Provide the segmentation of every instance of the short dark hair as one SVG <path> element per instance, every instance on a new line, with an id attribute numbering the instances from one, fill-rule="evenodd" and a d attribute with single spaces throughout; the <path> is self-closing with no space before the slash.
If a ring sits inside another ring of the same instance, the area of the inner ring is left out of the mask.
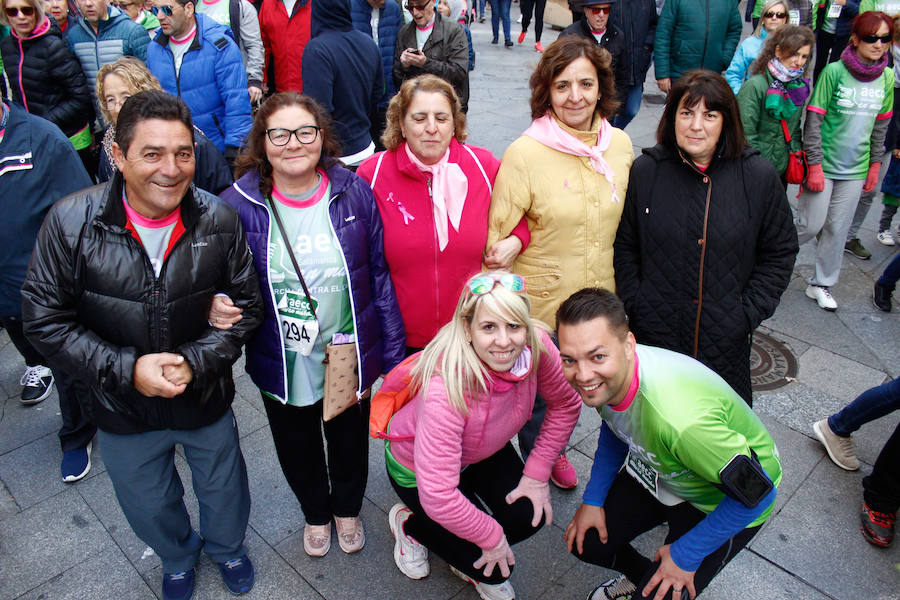
<path id="1" fill-rule="evenodd" d="M 574 325 L 602 317 L 606 319 L 611 329 L 623 336 L 629 331 L 628 318 L 625 311 L 624 305 L 615 293 L 603 288 L 589 287 L 580 290 L 572 294 L 561 304 L 556 313 L 556 329 L 559 330 L 560 325 Z"/>
<path id="2" fill-rule="evenodd" d="M 537 119 L 545 115 L 550 108 L 551 88 L 553 81 L 573 62 L 582 56 L 592 63 L 597 72 L 600 97 L 596 109 L 605 119 L 614 115 L 619 105 L 617 92 L 615 88 L 615 78 L 612 68 L 612 58 L 609 52 L 600 46 L 592 39 L 587 39 L 579 35 L 567 35 L 558 39 L 547 47 L 529 81 L 532 92 L 530 102 L 532 119 Z"/>
<path id="3" fill-rule="evenodd" d="M 717 111 L 723 115 L 723 125 L 715 155 L 725 159 L 737 159 L 747 146 L 738 105 L 734 94 L 724 77 L 710 70 L 697 69 L 686 72 L 672 84 L 664 111 L 657 130 L 657 142 L 674 152 L 677 148 L 675 125 L 679 104 L 684 97 L 685 107 L 694 108 L 703 99 L 708 110 Z"/>
<path id="4" fill-rule="evenodd" d="M 156 119 L 168 121 L 179 121 L 185 125 L 190 133 L 192 142 L 194 142 L 194 130 L 190 111 L 185 103 L 181 99 L 159 90 L 146 90 L 129 97 L 122 106 L 117 120 L 115 132 L 115 141 L 125 156 L 134 137 L 135 129 L 138 123 L 145 120 Z"/>

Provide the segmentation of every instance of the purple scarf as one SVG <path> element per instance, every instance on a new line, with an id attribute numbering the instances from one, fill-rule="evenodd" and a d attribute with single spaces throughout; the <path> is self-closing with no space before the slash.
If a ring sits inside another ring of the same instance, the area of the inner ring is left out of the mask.
<path id="1" fill-rule="evenodd" d="M 888 62 L 887 53 L 883 54 L 879 60 L 871 64 L 864 64 L 857 55 L 856 50 L 853 46 L 848 44 L 845 48 L 841 55 L 841 60 L 844 64 L 852 76 L 862 82 L 869 82 L 873 81 L 881 76 Z"/>

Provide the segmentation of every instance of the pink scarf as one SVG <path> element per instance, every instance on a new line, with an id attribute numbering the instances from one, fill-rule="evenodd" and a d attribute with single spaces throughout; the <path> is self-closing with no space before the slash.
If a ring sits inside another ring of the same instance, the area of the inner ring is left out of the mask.
<path id="1" fill-rule="evenodd" d="M 614 181 L 614 172 L 603 156 L 611 142 L 611 132 L 612 128 L 607 119 L 602 118 L 597 138 L 597 143 L 593 146 L 589 146 L 562 128 L 549 111 L 543 116 L 534 120 L 529 128 L 522 134 L 531 137 L 542 144 L 558 151 L 572 155 L 588 157 L 593 168 L 609 182 L 612 190 L 611 198 L 613 202 L 619 202 Z"/>
<path id="2" fill-rule="evenodd" d="M 439 243 L 439 248 L 442 252 L 447 246 L 449 239 L 448 221 L 455 231 L 459 231 L 460 220 L 468 189 L 468 183 L 467 178 L 458 164 L 449 162 L 449 148 L 438 162 L 433 165 L 426 165 L 413 154 L 408 145 L 404 143 L 404 147 L 407 155 L 413 164 L 421 171 L 432 175 L 432 182 L 429 192 L 432 201 L 434 220 Z"/>

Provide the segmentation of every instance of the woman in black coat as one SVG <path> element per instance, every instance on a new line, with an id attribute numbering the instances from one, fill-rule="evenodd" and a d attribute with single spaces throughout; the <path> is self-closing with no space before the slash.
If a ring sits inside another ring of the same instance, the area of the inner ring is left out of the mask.
<path id="1" fill-rule="evenodd" d="M 644 151 L 632 166 L 624 208 L 614 244 L 614 265 L 617 290 L 626 307 L 631 327 L 639 343 L 671 349 L 697 358 L 723 377 L 751 405 L 750 360 L 751 333 L 774 312 L 790 280 L 798 244 L 790 209 L 778 176 L 770 162 L 746 145 L 736 100 L 724 78 L 708 70 L 689 71 L 674 83 L 657 133 L 657 145 Z"/>
<path id="2" fill-rule="evenodd" d="M 13 100 L 24 107 L 28 112 L 44 118 L 57 125 L 70 140 L 80 156 L 88 172 L 93 173 L 96 169 L 91 166 L 90 150 L 91 138 L 89 123 L 93 117 L 92 95 L 79 62 L 66 43 L 54 19 L 45 16 L 43 0 L 0 0 L 0 20 L 11 27 L 11 34 L 0 42 L 0 52 L 11 90 Z"/>

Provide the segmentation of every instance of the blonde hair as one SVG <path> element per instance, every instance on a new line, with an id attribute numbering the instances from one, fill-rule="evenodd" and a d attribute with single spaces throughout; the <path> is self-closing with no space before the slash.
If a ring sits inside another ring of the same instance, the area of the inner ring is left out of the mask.
<path id="1" fill-rule="evenodd" d="M 411 370 L 410 392 L 414 395 L 420 392 L 427 396 L 430 380 L 436 376 L 441 377 L 447 392 L 451 407 L 463 414 L 468 414 L 467 399 L 474 399 L 478 394 L 487 392 L 487 382 L 490 376 L 488 368 L 479 358 L 467 337 L 467 327 L 471 326 L 478 308 L 482 307 L 486 310 L 511 323 L 516 323 L 526 329 L 526 344 L 532 351 L 531 374 L 537 371 L 541 353 L 547 352 L 539 334 L 540 328 L 549 331 L 548 326 L 530 316 L 530 300 L 525 292 L 512 292 L 496 282 L 491 291 L 477 295 L 472 293 L 469 287 L 471 280 L 484 275 L 504 275 L 507 271 L 491 271 L 474 275 L 465 284 L 452 318 L 425 347 L 417 363 Z"/>
<path id="2" fill-rule="evenodd" d="M 25 2 L 35 10 L 35 28 L 41 25 L 45 16 L 44 0 L 25 0 Z M 7 0 L 0 0 L 0 23 L 12 27 L 5 13 L 5 10 L 7 6 Z"/>
<path id="3" fill-rule="evenodd" d="M 98 72 L 96 79 L 96 94 L 100 110 L 105 121 L 114 125 L 110 114 L 106 107 L 105 94 L 105 79 L 107 75 L 113 74 L 122 79 L 133 95 L 142 91 L 153 90 L 162 91 L 162 87 L 156 77 L 152 75 L 143 62 L 135 58 L 126 56 L 118 59 L 114 62 L 103 65 Z"/>
<path id="4" fill-rule="evenodd" d="M 790 7 L 788 5 L 787 0 L 768 0 L 763 6 L 757 26 L 751 35 L 761 39 L 764 28 L 763 22 L 765 13 L 773 7 L 780 4 L 784 7 L 786 13 L 788 12 Z M 784 25 L 790 22 L 788 17 L 786 16 Z"/>
<path id="5" fill-rule="evenodd" d="M 400 125 L 408 110 L 417 92 L 431 92 L 443 94 L 449 102 L 454 122 L 454 136 L 459 143 L 464 143 L 467 137 L 466 124 L 466 115 L 462 111 L 461 103 L 452 85 L 442 78 L 430 74 L 426 74 L 404 81 L 399 90 L 391 100 L 386 113 L 386 126 L 381 138 L 382 142 L 386 149 L 392 151 L 397 149 L 404 141 Z"/>

